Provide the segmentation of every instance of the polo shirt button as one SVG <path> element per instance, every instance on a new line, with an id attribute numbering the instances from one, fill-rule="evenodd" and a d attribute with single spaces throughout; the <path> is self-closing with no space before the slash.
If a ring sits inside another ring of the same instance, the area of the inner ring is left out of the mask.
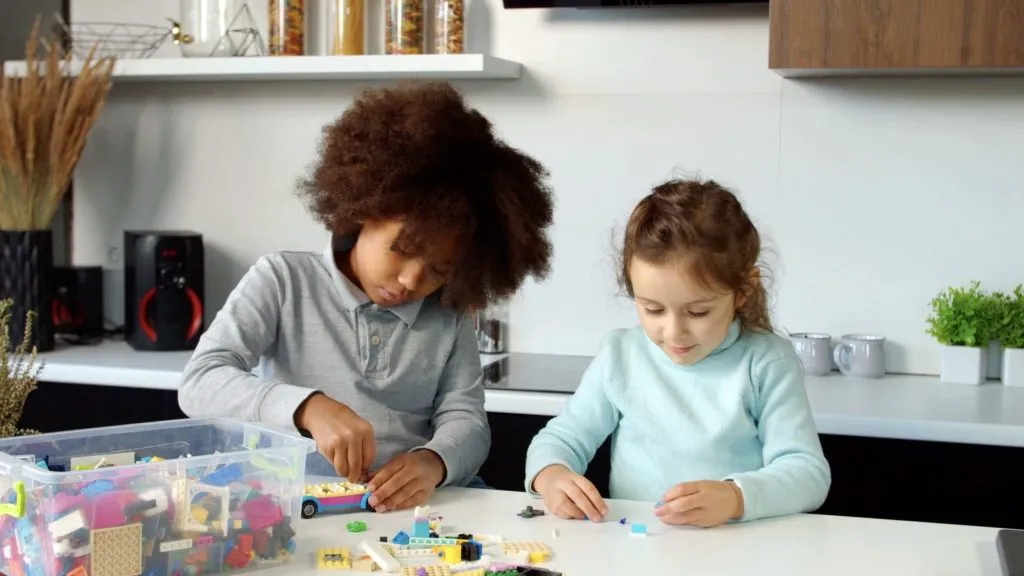
<path id="1" fill-rule="evenodd" d="M 375 346 L 379 345 L 380 341 L 380 340 L 379 336 L 375 334 L 371 338 L 371 343 L 374 347 Z"/>

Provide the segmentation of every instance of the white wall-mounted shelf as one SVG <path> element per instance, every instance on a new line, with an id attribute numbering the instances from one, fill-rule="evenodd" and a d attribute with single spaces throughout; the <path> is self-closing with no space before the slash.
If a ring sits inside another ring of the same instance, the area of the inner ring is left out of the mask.
<path id="1" fill-rule="evenodd" d="M 320 80 L 388 80 L 415 79 L 419 80 L 516 79 L 520 77 L 522 64 L 482 54 L 436 55 L 423 55 L 304 56 L 202 58 L 160 58 L 119 60 L 115 65 L 113 82 L 202 82 Z M 26 61 L 6 61 L 4 65 L 4 75 L 23 76 L 27 69 Z M 81 63 L 71 62 L 71 73 L 76 74 L 81 67 Z"/>

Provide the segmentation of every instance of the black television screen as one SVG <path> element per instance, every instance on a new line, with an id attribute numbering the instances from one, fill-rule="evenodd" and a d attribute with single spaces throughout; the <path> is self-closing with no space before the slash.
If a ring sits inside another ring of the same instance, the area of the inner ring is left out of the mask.
<path id="1" fill-rule="evenodd" d="M 503 0 L 505 9 L 528 8 L 605 8 L 675 6 L 700 5 L 714 6 L 712 5 L 768 4 L 769 0 Z"/>

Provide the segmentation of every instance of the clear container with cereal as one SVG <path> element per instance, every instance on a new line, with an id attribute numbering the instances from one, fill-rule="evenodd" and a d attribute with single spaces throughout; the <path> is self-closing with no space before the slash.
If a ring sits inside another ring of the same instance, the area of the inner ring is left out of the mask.
<path id="1" fill-rule="evenodd" d="M 289 563 L 295 554 L 301 500 L 304 489 L 306 456 L 316 450 L 313 441 L 247 423 L 223 419 L 190 419 L 0 439 L 0 572 L 7 575 L 56 576 L 222 573 L 252 570 Z"/>
<path id="2" fill-rule="evenodd" d="M 435 4 L 434 17 L 434 32 L 433 36 L 434 54 L 462 54 L 464 50 L 464 0 L 434 0 Z"/>
<path id="3" fill-rule="evenodd" d="M 304 55 L 306 50 L 305 39 L 305 0 L 269 0 L 269 11 L 268 15 L 269 25 L 269 32 L 268 51 L 271 56 L 285 56 Z"/>
<path id="4" fill-rule="evenodd" d="M 329 55 L 363 55 L 365 51 L 366 21 L 366 0 L 330 0 L 328 28 L 329 48 Z"/>
<path id="5" fill-rule="evenodd" d="M 425 16 L 426 0 L 385 0 L 385 54 L 394 55 L 423 54 L 426 48 L 426 20 Z"/>

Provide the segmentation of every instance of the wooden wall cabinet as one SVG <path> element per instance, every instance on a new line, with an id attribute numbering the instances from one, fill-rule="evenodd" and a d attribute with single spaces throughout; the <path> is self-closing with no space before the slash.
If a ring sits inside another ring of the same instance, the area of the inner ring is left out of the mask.
<path id="1" fill-rule="evenodd" d="M 769 67 L 785 76 L 876 75 L 887 73 L 922 74 L 972 73 L 977 74 L 1024 74 L 1024 0 L 770 0 Z"/>

